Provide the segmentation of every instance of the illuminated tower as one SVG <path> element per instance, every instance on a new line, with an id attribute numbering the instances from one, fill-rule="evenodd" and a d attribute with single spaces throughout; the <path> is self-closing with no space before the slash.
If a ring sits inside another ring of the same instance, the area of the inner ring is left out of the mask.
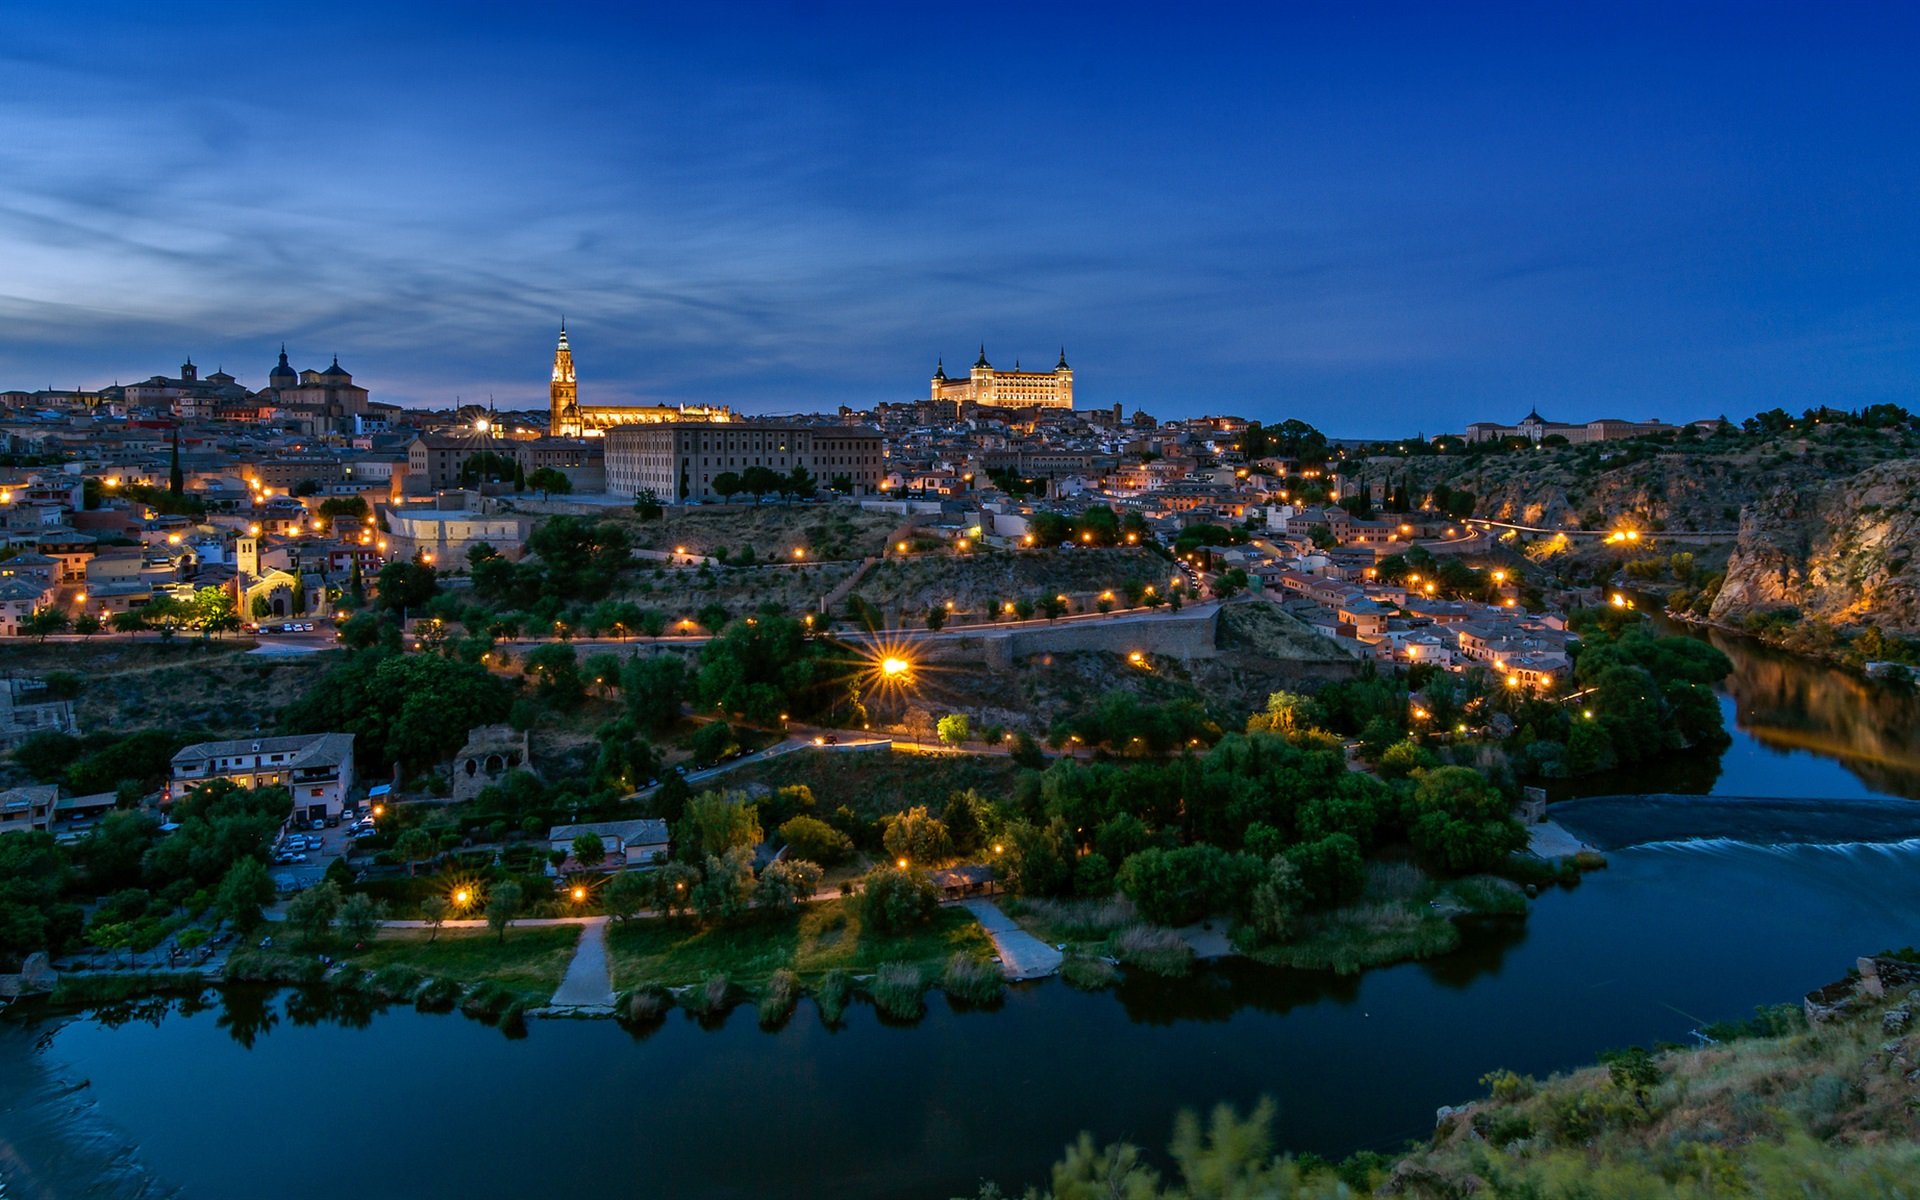
<path id="1" fill-rule="evenodd" d="M 562 437 L 581 437 L 583 430 L 578 404 L 577 385 L 574 366 L 563 318 L 553 363 L 550 393 L 550 435 Z"/>

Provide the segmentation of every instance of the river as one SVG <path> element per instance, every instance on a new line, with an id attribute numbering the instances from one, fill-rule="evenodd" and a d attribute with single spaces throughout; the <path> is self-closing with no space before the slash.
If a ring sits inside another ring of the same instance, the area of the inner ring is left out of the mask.
<path id="1" fill-rule="evenodd" d="M 925 1021 L 900 1027 L 857 1005 L 840 1031 L 825 1030 L 807 1002 L 782 1032 L 764 1033 L 747 1007 L 712 1029 L 677 1014 L 640 1039 L 605 1021 L 536 1022 L 523 1040 L 462 1018 L 395 1009 L 338 1013 L 297 994 L 233 992 L 201 1009 L 155 1004 L 131 1019 L 0 1026 L 0 1172 L 9 1197 L 182 1195 L 188 1197 L 495 1197 L 580 1188 L 617 1196 L 945 1197 L 971 1193 L 983 1176 L 1014 1186 L 1037 1180 L 1077 1130 L 1163 1146 L 1177 1109 L 1275 1097 L 1285 1147 L 1334 1155 L 1393 1147 L 1431 1131 L 1435 1107 L 1477 1095 L 1479 1075 L 1499 1066 L 1538 1074 L 1586 1062 L 1605 1047 L 1683 1037 L 1700 1024 L 1794 997 L 1845 972 L 1855 955 L 1920 940 L 1920 843 L 1761 845 L 1727 838 L 1625 847 L 1575 889 L 1547 893 L 1526 922 L 1473 925 L 1458 954 L 1345 979 L 1234 965 L 1179 983 L 1130 978 L 1117 992 L 1081 994 L 1054 980 L 1014 989 L 997 1012 L 954 1011 L 935 995 Z M 1902 705 L 1817 666 L 1759 659 L 1738 645 L 1727 697 L 1742 722 L 1716 776 L 1685 790 L 1666 775 L 1638 790 L 1852 799 L 1893 808 L 1912 792 L 1911 737 Z"/>

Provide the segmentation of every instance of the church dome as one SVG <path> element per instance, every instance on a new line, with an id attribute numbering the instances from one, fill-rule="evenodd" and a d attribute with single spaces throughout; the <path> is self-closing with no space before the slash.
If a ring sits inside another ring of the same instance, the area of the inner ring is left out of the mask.
<path id="1" fill-rule="evenodd" d="M 275 388 L 284 388 L 297 386 L 297 374 L 291 367 L 283 344 L 277 364 L 268 374 L 268 386 Z"/>

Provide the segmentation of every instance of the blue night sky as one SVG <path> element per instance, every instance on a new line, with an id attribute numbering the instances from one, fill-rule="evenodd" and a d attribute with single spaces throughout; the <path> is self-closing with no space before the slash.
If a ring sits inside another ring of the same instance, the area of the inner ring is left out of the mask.
<path id="1" fill-rule="evenodd" d="M 1914 403 L 1920 349 L 1920 5 L 1095 5 L 201 5 L 141 3 L 8 4 L 0 21 L 0 386 L 94 386 L 175 371 L 184 354 L 259 387 L 283 339 L 299 368 L 339 359 L 380 399 L 422 405 L 494 397 L 502 407 L 543 406 L 555 324 L 566 313 L 587 402 L 718 401 L 769 413 L 921 398 L 936 355 L 964 368 L 983 339 L 996 366 L 1049 366 L 1064 342 L 1084 405 L 1305 418 L 1338 435 L 1433 433 L 1478 418 L 1700 417 L 1782 405 Z"/>

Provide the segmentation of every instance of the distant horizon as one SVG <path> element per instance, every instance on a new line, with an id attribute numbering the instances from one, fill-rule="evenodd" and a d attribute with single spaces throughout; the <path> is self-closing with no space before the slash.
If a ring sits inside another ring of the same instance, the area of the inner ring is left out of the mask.
<path id="1" fill-rule="evenodd" d="M 257 382 L 285 340 L 303 367 L 341 358 L 379 400 L 442 408 L 459 396 L 539 402 L 559 317 L 569 318 L 587 402 L 725 404 L 743 411 L 829 411 L 923 396 L 936 360 L 1049 363 L 1064 342 L 1084 405 L 1178 417 L 1227 412 L 1385 438 L 1524 414 L 1669 419 L 1909 402 L 1920 392 L 1920 130 L 1920 6 L 1473 4 L 1171 9 L 1149 4 L 767 4 L 741 10 L 583 0 L 558 14 L 501 4 L 336 1 L 324 7 L 81 0 L 0 10 L 0 175 L 0 384 L 59 387 L 170 371 L 187 355 Z M 241 71 L 242 86 L 153 86 L 154 71 L 183 81 Z"/>
<path id="2" fill-rule="evenodd" d="M 503 399 L 499 393 L 429 398 L 397 399 L 383 395 L 381 389 L 355 369 L 351 354 L 330 350 L 308 361 L 287 342 L 288 363 L 296 371 L 324 369 L 337 359 L 358 385 L 369 389 L 369 401 L 420 411 L 449 410 L 472 406 L 491 406 L 501 411 L 545 412 L 548 408 L 547 371 L 540 372 L 541 395 L 523 400 Z M 1124 416 L 1142 410 L 1162 421 L 1227 416 L 1274 425 L 1288 419 L 1303 419 L 1329 437 L 1343 439 L 1391 440 L 1424 434 L 1427 438 L 1464 431 L 1469 423 L 1481 421 L 1519 422 L 1525 411 L 1509 416 L 1495 412 L 1476 415 L 1447 428 L 1411 428 L 1353 433 L 1297 412 L 1263 414 L 1230 405 L 1177 413 L 1157 412 L 1147 405 L 1123 405 Z M 266 376 L 278 359 L 281 344 L 275 343 L 268 365 L 258 371 L 259 384 L 250 383 L 247 371 L 235 369 L 219 357 L 209 359 L 195 353 L 170 366 L 86 384 L 23 384 L 0 379 L 0 391 L 78 390 L 96 392 L 108 386 L 136 384 L 157 376 L 174 377 L 189 360 L 203 379 L 221 370 L 233 376 L 237 383 L 253 392 L 265 387 Z M 1752 412 L 1681 414 L 1662 412 L 1607 411 L 1571 416 L 1553 411 L 1541 412 L 1546 420 L 1576 424 L 1608 418 L 1635 420 L 1658 419 L 1674 425 L 1724 416 L 1737 423 L 1762 408 Z M 596 394 L 581 362 L 577 331 L 571 322 L 567 331 L 580 377 L 581 403 L 622 407 L 626 406 L 700 404 L 708 401 L 657 396 L 613 397 Z M 841 406 L 755 409 L 736 402 L 732 410 L 743 415 L 772 417 L 832 414 Z M 1112 403 L 1102 404 L 1084 394 L 1089 377 L 1067 348 L 1067 356 L 1079 381 L 1074 412 L 1111 411 Z M 853 411 L 871 410 L 878 404 L 904 404 L 928 399 L 925 379 L 915 393 L 897 400 L 843 401 Z M 1001 364 L 988 346 L 987 357 L 997 370 L 1032 369 L 1020 355 Z M 953 375 L 964 375 L 981 349 L 977 343 Z M 1042 361 L 1040 369 L 1051 369 L 1051 361 Z M 1527 410 L 1540 409 L 1539 402 L 1531 402 Z M 1047 358 L 1061 352 L 1057 346 Z M 936 355 L 936 366 L 945 356 Z"/>

